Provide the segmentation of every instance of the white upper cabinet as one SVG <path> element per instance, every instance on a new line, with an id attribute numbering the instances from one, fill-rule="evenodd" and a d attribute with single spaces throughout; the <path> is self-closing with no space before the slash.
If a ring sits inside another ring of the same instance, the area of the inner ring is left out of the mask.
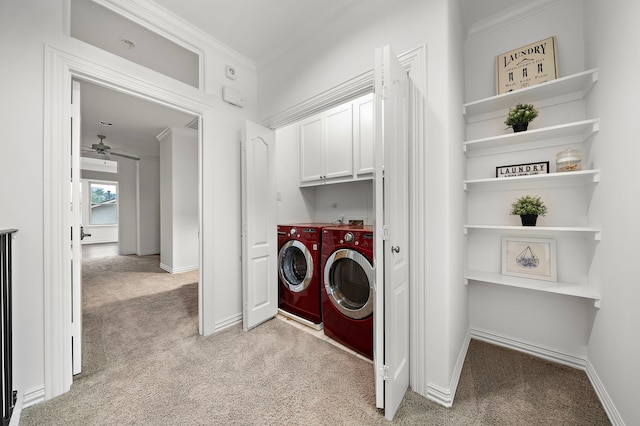
<path id="1" fill-rule="evenodd" d="M 365 179 L 371 179 L 373 171 L 373 95 L 369 94 L 350 102 L 338 106 L 303 120 L 300 124 L 300 186 L 311 186 Z"/>
<path id="2" fill-rule="evenodd" d="M 339 178 L 353 175 L 353 120 L 352 103 L 339 106 L 330 110 L 325 113 L 325 153 L 324 157 L 325 163 L 325 179 Z"/>
<path id="3" fill-rule="evenodd" d="M 353 101 L 354 127 L 354 156 L 355 160 L 354 167 L 356 175 L 360 176 L 373 173 L 374 144 L 373 125 L 374 104 L 373 103 L 373 94 L 370 94 Z"/>
<path id="4" fill-rule="evenodd" d="M 324 117 L 321 115 L 317 115 L 304 120 L 300 125 L 300 150 L 301 164 L 300 168 L 301 178 L 301 182 L 318 181 L 323 179 L 325 173 L 324 168 L 324 142 L 325 138 L 324 134 Z"/>

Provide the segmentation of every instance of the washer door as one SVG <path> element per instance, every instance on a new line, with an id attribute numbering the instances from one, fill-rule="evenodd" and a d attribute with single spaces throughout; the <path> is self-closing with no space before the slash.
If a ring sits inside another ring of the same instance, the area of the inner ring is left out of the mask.
<path id="1" fill-rule="evenodd" d="M 279 275 L 283 284 L 291 291 L 296 292 L 300 292 L 306 289 L 310 284 L 313 274 L 313 262 L 311 253 L 304 244 L 297 240 L 289 240 L 280 248 L 278 261 L 279 265 Z"/>
<path id="2" fill-rule="evenodd" d="M 362 319 L 371 315 L 373 311 L 373 293 L 374 273 L 372 264 L 359 252 L 349 249 L 339 249 L 331 254 L 325 265 L 324 274 L 324 283 L 327 294 L 334 307 L 347 317 L 354 319 Z"/>

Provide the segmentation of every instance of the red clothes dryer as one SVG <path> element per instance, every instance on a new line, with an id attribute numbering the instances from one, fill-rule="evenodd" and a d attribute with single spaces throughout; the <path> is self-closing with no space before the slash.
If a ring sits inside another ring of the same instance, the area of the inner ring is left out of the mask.
<path id="1" fill-rule="evenodd" d="M 373 254 L 374 233 L 371 226 L 348 227 L 328 227 L 322 229 L 322 310 L 325 334 L 344 345 L 369 358 L 373 359 L 373 331 L 374 279 Z"/>
<path id="2" fill-rule="evenodd" d="M 278 305 L 280 309 L 288 313 L 318 325 L 322 323 L 321 305 L 320 301 L 321 269 L 321 229 L 332 224 L 293 224 L 291 225 L 278 225 L 278 245 L 279 249 L 278 262 L 279 286 L 278 293 L 279 301 Z"/>

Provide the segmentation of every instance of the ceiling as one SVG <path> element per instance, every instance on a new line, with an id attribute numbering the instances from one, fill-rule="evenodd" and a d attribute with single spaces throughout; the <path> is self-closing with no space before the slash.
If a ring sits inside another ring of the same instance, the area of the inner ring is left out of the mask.
<path id="1" fill-rule="evenodd" d="M 311 30 L 328 23 L 337 15 L 352 7 L 366 7 L 367 0 L 156 0 L 157 4 L 199 28 L 246 57 L 258 64 L 268 61 L 271 56 L 289 48 Z M 194 117 L 178 111 L 89 83 L 84 83 L 81 96 L 83 145 L 98 143 L 97 134 L 107 135 L 106 144 L 123 148 L 131 155 L 158 155 L 158 144 L 155 138 L 165 127 L 186 126 Z M 161 66 L 173 65 L 183 67 L 188 61 L 190 53 L 171 42 L 89 0 L 71 0 L 72 33 L 75 37 L 152 68 L 148 53 L 162 51 Z M 461 0 L 463 24 L 468 32 L 472 24 L 520 3 L 516 0 Z M 180 56 L 180 60 L 166 61 L 166 53 L 171 51 Z M 157 70 L 166 74 L 184 72 L 179 69 Z M 99 121 L 112 122 L 113 126 L 107 127 L 100 125 Z M 132 49 L 123 40 L 136 42 L 136 47 Z M 177 78 L 190 84 L 188 76 Z"/>

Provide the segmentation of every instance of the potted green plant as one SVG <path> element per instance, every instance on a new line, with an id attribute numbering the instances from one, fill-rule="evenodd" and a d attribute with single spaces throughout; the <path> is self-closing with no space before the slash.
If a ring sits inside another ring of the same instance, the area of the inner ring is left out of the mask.
<path id="1" fill-rule="evenodd" d="M 534 196 L 526 195 L 519 198 L 514 202 L 512 203 L 511 214 L 514 215 L 519 215 L 523 226 L 536 226 L 537 216 L 544 216 L 547 212 L 547 208 L 546 206 L 539 196 Z"/>
<path id="2" fill-rule="evenodd" d="M 535 107 L 531 104 L 517 104 L 516 106 L 509 109 L 509 112 L 504 123 L 508 126 L 512 127 L 514 132 L 518 132 L 527 130 L 528 124 L 538 116 L 538 112 Z"/>

